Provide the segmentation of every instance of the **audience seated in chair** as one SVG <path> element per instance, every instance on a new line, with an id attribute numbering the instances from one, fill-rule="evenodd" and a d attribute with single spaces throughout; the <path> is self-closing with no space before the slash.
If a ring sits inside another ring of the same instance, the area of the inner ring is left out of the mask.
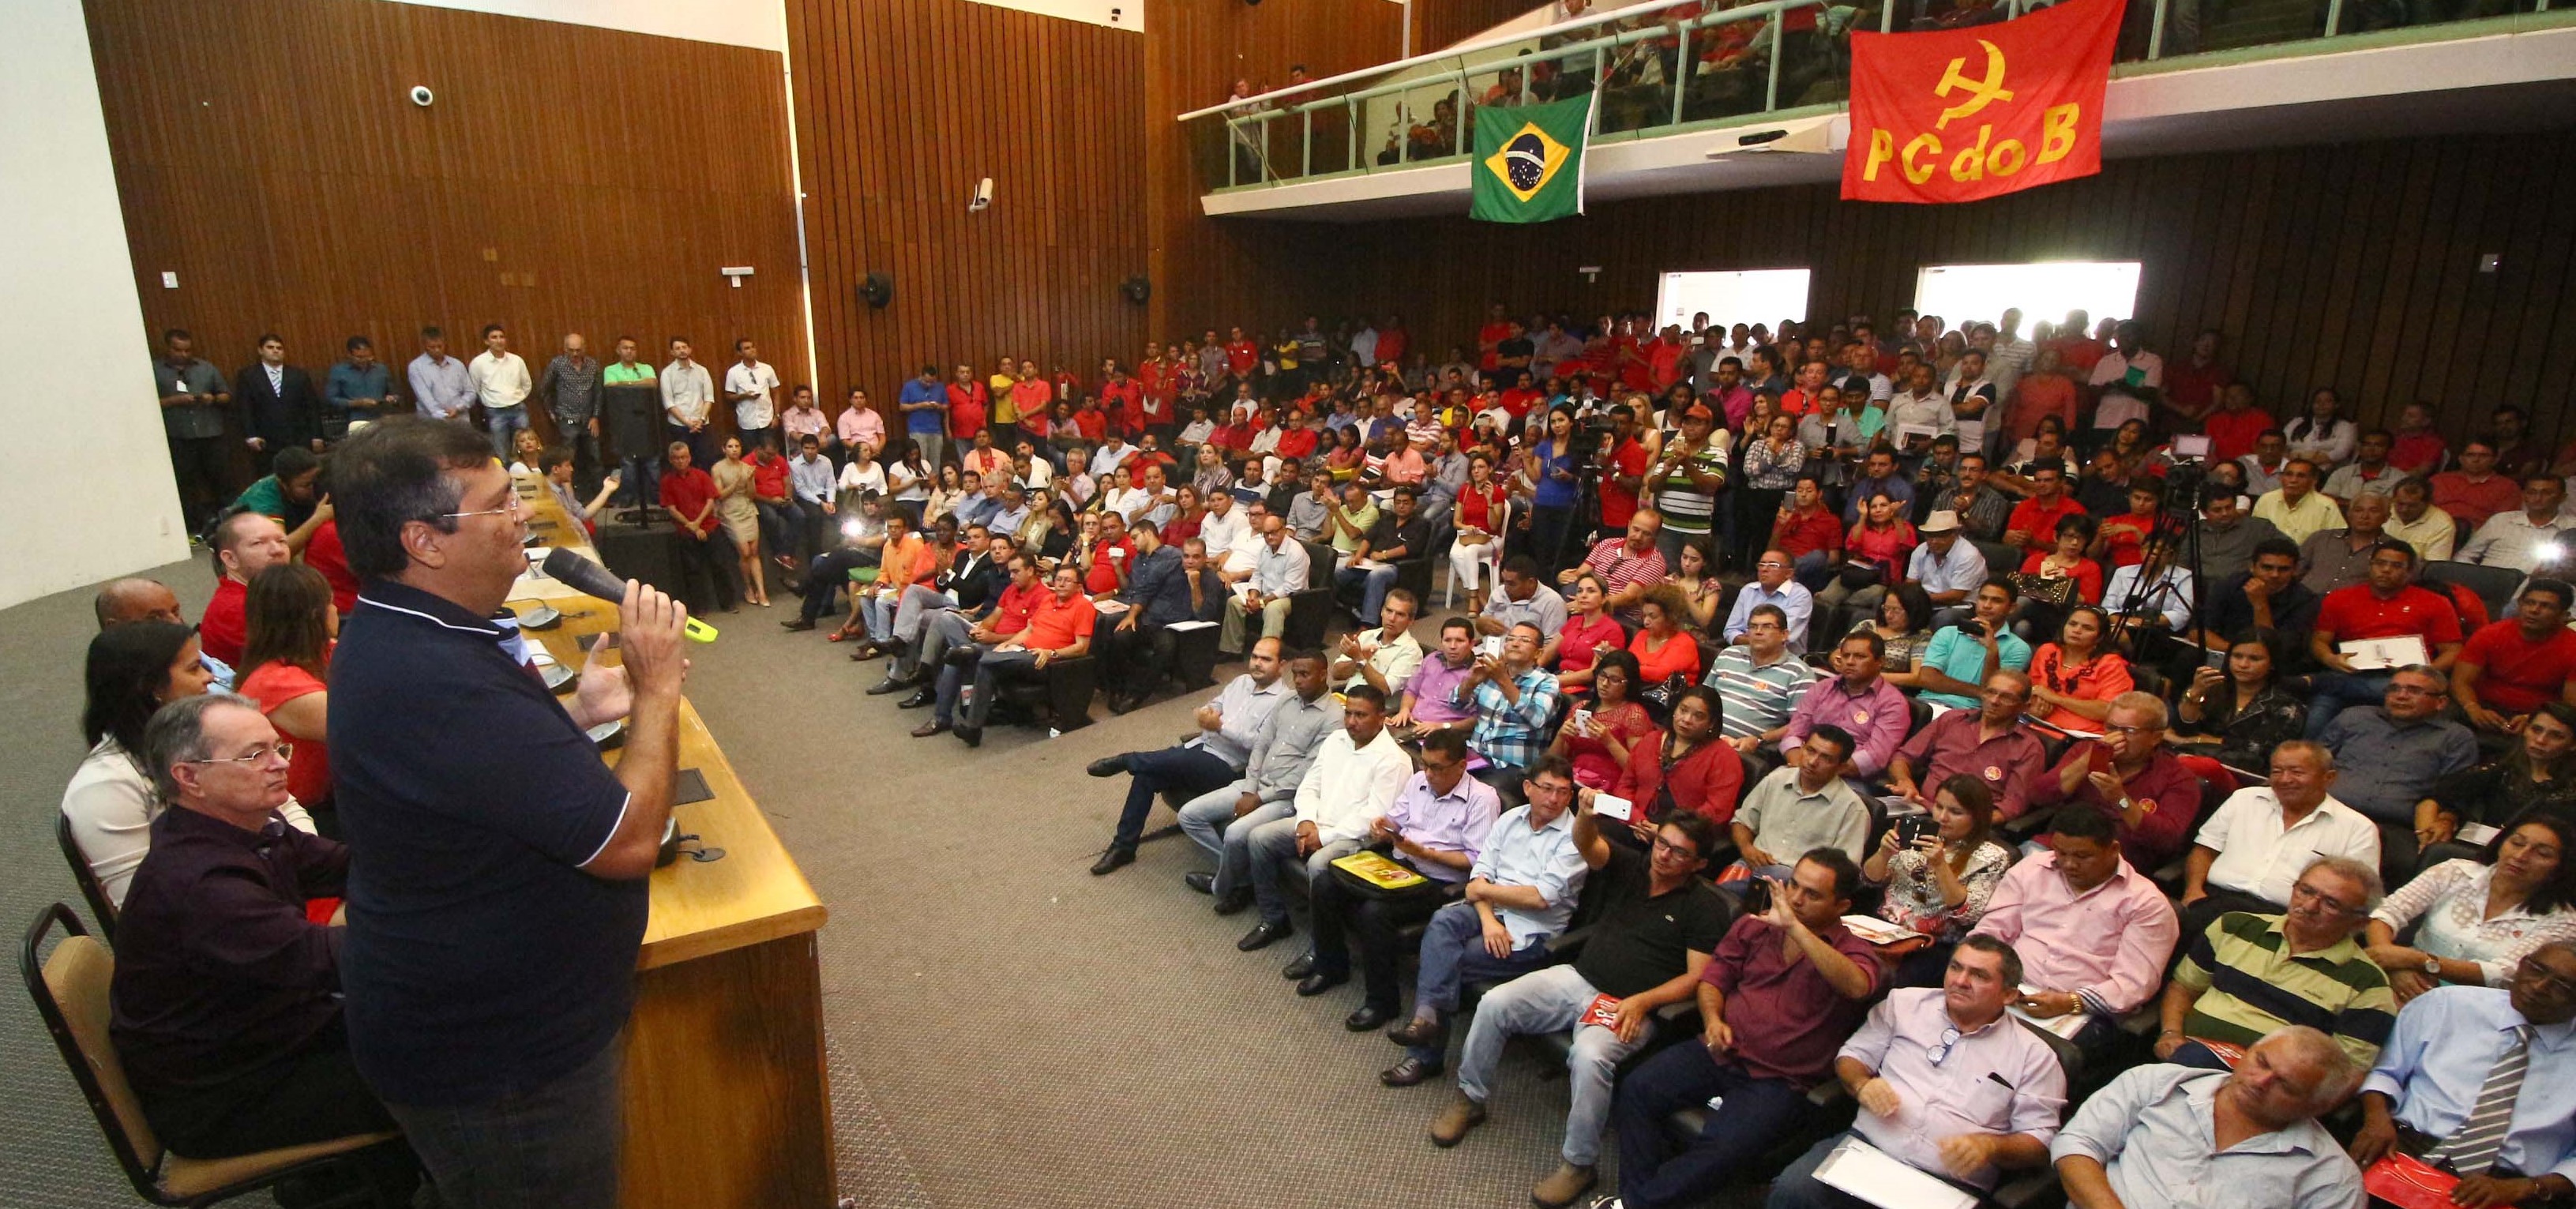
<path id="1" fill-rule="evenodd" d="M 1975 709 L 1953 709 L 1939 715 L 1907 739 L 1887 766 L 1891 804 L 1901 801 L 1913 810 L 1930 807 L 1931 790 L 1960 775 L 1979 782 L 1990 796 L 1997 818 L 2018 819 L 2028 808 L 2032 787 L 2044 783 L 2045 753 L 2039 740 L 2020 726 L 2020 716 L 2030 702 L 2030 678 L 2022 672 L 2007 668 L 1988 672 Z"/>
<path id="2" fill-rule="evenodd" d="M 2569 610 L 2576 602 L 2576 587 L 2563 580 L 2534 578 L 2522 586 L 2514 616 L 2497 620 L 2470 634 L 2452 668 L 2451 693 L 2463 719 L 2483 735 L 2517 734 L 2537 710 L 2550 701 L 2576 701 L 2576 633 L 2568 630 Z"/>
<path id="3" fill-rule="evenodd" d="M 1424 656 L 1420 643 L 1408 632 L 1419 610 L 1419 599 L 1409 590 L 1399 588 L 1385 592 L 1375 617 L 1379 624 L 1375 629 L 1360 628 L 1347 632 L 1336 646 L 1330 676 L 1339 690 L 1365 683 L 1381 691 L 1400 711 L 1404 694 Z"/>
<path id="4" fill-rule="evenodd" d="M 1530 803 L 1498 821 L 1488 853 L 1504 851 L 1508 834 L 1513 856 L 1479 861 L 1485 881 L 1468 894 L 1476 914 L 1452 918 L 1424 939 L 1426 971 L 1434 943 L 1472 952 L 1471 920 L 1481 926 L 1484 953 L 1506 962 L 1543 949 L 1548 935 L 1562 930 L 1578 890 L 1587 885 L 1598 914 L 1574 963 L 1530 969 L 1482 998 L 1461 1052 L 1457 1094 L 1433 1122 L 1434 1144 L 1452 1147 L 1485 1118 L 1499 1061 L 1509 1037 L 1571 1030 L 1569 1103 L 1558 1167 L 1532 1188 L 1532 1200 L 1542 1206 L 1566 1206 L 1593 1186 L 1618 1065 L 1680 1020 L 1663 1009 L 1690 1001 L 1713 953 L 1728 933 L 1729 908 L 1701 876 L 1717 830 L 1695 815 L 1667 819 L 1648 853 L 1610 843 L 1592 809 L 1596 791 L 1576 789 L 1564 762 L 1550 758 L 1530 778 Z M 1409 1045 L 1408 1059 L 1380 1077 L 1399 1086 L 1438 1072 L 1455 987 L 1446 987 L 1433 1012 L 1419 1006 L 1400 1038 Z"/>
<path id="5" fill-rule="evenodd" d="M 2452 1197 L 2456 1204 L 2519 1205 L 2559 1203 L 2576 1194 L 2576 1097 L 2576 1051 L 2570 1048 L 2570 1020 L 2576 1020 L 2576 945 L 2556 940 L 2518 959 L 2501 986 L 2455 986 L 2424 994 L 2399 1012 L 2388 1043 L 2361 1087 L 2362 1123 L 2348 1148 L 2356 1163 L 2369 1164 L 2399 1153 L 2446 1169 L 2461 1177 Z"/>
<path id="6" fill-rule="evenodd" d="M 1147 819 L 1158 796 L 1168 793 L 1187 803 L 1226 790 L 1242 780 L 1271 713 L 1290 697 L 1290 686 L 1280 683 L 1279 643 L 1274 638 L 1256 641 L 1245 672 L 1232 679 L 1219 694 L 1196 711 L 1197 732 L 1172 747 L 1150 752 L 1130 752 L 1094 759 L 1086 768 L 1092 777 L 1130 776 L 1128 794 L 1110 843 L 1091 871 L 1102 876 L 1132 862 Z"/>
<path id="7" fill-rule="evenodd" d="M 1400 705 L 1388 724 L 1400 734 L 1420 737 L 1435 729 L 1454 729 L 1463 733 L 1472 728 L 1477 717 L 1471 705 L 1461 707 L 1453 695 L 1475 663 L 1476 622 L 1464 616 L 1453 616 L 1441 623 L 1436 647 L 1421 658 L 1403 685 L 1389 687 L 1391 697 Z"/>
<path id="8" fill-rule="evenodd" d="M 2341 789 L 2338 799 L 2379 825 L 2382 869 L 2410 875 L 2416 864 L 2416 809 L 2442 778 L 2467 770 L 2477 762 L 2478 744 L 2469 729 L 2440 715 L 2449 698 L 2446 677 L 2430 667 L 2415 664 L 2389 673 L 2381 706 L 2344 710 L 2318 740 L 2334 755 Z"/>
<path id="9" fill-rule="evenodd" d="M 1245 838 L 1250 880 L 1260 919 L 1236 944 L 1244 952 L 1262 948 L 1294 932 L 1282 879 L 1287 867 L 1294 865 L 1313 901 L 1313 884 L 1330 875 L 1332 861 L 1359 851 L 1412 773 L 1411 759 L 1385 729 L 1385 694 L 1363 684 L 1343 693 L 1343 729 L 1325 733 L 1295 794 L 1293 814 L 1253 827 Z"/>
<path id="10" fill-rule="evenodd" d="M 2273 1209 L 2351 1209 L 2364 1203 L 2360 1170 L 2317 1118 L 2349 1097 L 2362 1073 L 2330 1036 L 2309 1027 L 2281 1029 L 2250 1048 L 2237 1070 L 2224 1072 L 2161 1064 L 2133 1067 L 2083 1102 L 2051 1143 L 2050 1152 L 2070 1204 L 2080 1209 L 2158 1206 L 2173 1209 L 2223 1209 L 2258 1205 Z"/>
<path id="11" fill-rule="evenodd" d="M 2327 594 L 2310 638 L 2310 656 L 2323 670 L 2316 676 L 2307 721 L 2307 739 L 2321 739 L 2334 717 L 2347 707 L 2376 704 L 2384 697 L 2390 671 L 2361 671 L 2340 647 L 2343 642 L 2409 637 L 2421 642 L 2435 670 L 2449 668 L 2463 645 L 2459 609 L 2448 597 L 2413 583 L 2420 562 L 2410 545 L 2389 538 L 2370 554 L 2367 582 Z"/>
<path id="12" fill-rule="evenodd" d="M 2003 876 L 1973 932 L 2012 944 L 2024 963 L 2023 989 L 2015 1007 L 2035 1019 L 2052 1025 L 2072 1016 L 2083 1020 L 2068 1037 L 2089 1059 L 2105 1056 L 2119 1037 L 2119 1022 L 2155 999 L 2178 941 L 2180 927 L 2175 910 L 2162 891 L 2125 859 L 2110 818 L 2090 810 L 2067 810 L 2055 816 L 2047 852 L 2023 858 Z"/>
<path id="13" fill-rule="evenodd" d="M 1294 816 L 1294 799 L 1325 739 L 1343 728 L 1343 704 L 1330 693 L 1325 658 L 1320 652 L 1304 651 L 1278 656 L 1278 665 L 1290 691 L 1262 722 L 1239 778 L 1184 803 L 1177 814 L 1182 831 L 1217 862 L 1215 872 L 1194 871 L 1183 876 L 1187 887 L 1213 896 L 1216 915 L 1238 914 L 1254 902 L 1250 883 L 1251 837 L 1262 826 Z M 1255 650 L 1278 651 L 1277 640 L 1263 640 Z"/>
<path id="14" fill-rule="evenodd" d="M 1871 824 L 1870 809 L 1848 776 L 1854 739 L 1839 727 L 1825 723 L 1809 735 L 1798 762 L 1773 770 L 1748 792 L 1729 826 L 1740 857 L 1719 879 L 1724 883 L 1786 876 L 1797 854 L 1831 849 L 1856 862 L 1864 854 Z"/>
<path id="15" fill-rule="evenodd" d="M 2360 934 L 2383 896 L 2376 868 L 2343 856 L 2321 856 L 2307 863 L 2292 885 L 2287 913 L 2226 912 L 2191 937 L 2160 1004 L 2161 1028 L 2154 1050 L 2157 1059 L 2193 1065 L 2234 1067 L 2237 1052 L 2284 1026 L 2306 1026 L 2334 1036 L 2359 1068 L 2375 1061 L 2389 1033 L 2397 1007 L 2384 970 L 2363 951 Z"/>
<path id="16" fill-rule="evenodd" d="M 1081 595 L 1079 574 L 1070 566 L 1060 566 L 1054 574 L 1049 597 L 1036 601 L 1022 629 L 1005 637 L 975 662 L 972 700 L 966 704 L 954 733 L 969 747 L 980 746 L 984 726 L 992 706 L 996 679 L 1005 675 L 1044 673 L 1052 662 L 1087 656 L 1097 615 L 1091 601 Z"/>
<path id="17" fill-rule="evenodd" d="M 1769 883 L 1769 906 L 1736 920 L 1702 971 L 1697 991 L 1703 1032 L 1698 1042 L 1667 1046 L 1620 1081 L 1614 1113 L 1619 1142 L 1619 1197 L 1624 1209 L 1667 1209 L 1700 1203 L 1809 1118 L 1808 1090 L 1832 1076 L 1836 1055 L 1856 1030 L 1881 985 L 1881 969 L 1871 946 L 1841 923 L 1861 882 L 1858 867 L 1837 849 L 1817 849 L 1797 859 L 1791 878 Z M 1665 1118 L 1678 1110 L 1706 1105 L 1716 1100 L 1697 1139 L 1677 1151 L 1666 1139 Z"/>
<path id="18" fill-rule="evenodd" d="M 1978 923 L 2015 856 L 2009 844 L 1993 839 L 1994 804 L 1986 782 L 1976 775 L 1948 776 L 1933 786 L 1924 812 L 1929 828 L 1911 835 L 1902 827 L 1888 828 L 1862 868 L 1865 883 L 1883 890 L 1875 915 L 1921 935 L 1880 948 L 1882 962 L 1891 966 L 1890 985 L 1917 987 L 1939 985 L 1953 948 Z"/>
<path id="19" fill-rule="evenodd" d="M 1258 638 L 1280 638 L 1284 633 L 1292 595 L 1308 588 L 1311 558 L 1306 548 L 1276 514 L 1262 520 L 1261 533 L 1262 550 L 1256 555 L 1249 588 L 1237 591 L 1224 605 L 1221 651 L 1230 654 L 1244 650 L 1244 634 L 1252 618 L 1259 618 Z"/>
<path id="20" fill-rule="evenodd" d="M 1126 607 L 1114 611 L 1115 620 L 1102 635 L 1104 664 L 1113 676 L 1107 686 L 1111 713 L 1120 715 L 1141 706 L 1171 674 L 1181 634 L 1169 627 L 1183 623 L 1219 624 L 1226 594 L 1214 570 L 1208 564 L 1205 543 L 1196 537 L 1169 544 L 1149 526 L 1134 531 L 1136 553 L 1128 580 L 1113 599 Z"/>
<path id="21" fill-rule="evenodd" d="M 214 593 L 200 618 L 200 638 L 205 654 L 230 668 L 238 666 L 247 636 L 246 595 L 249 581 L 266 568 L 288 562 L 292 556 L 285 531 L 275 520 L 256 512 L 236 512 L 217 523 L 212 539 L 220 576 Z"/>
<path id="22" fill-rule="evenodd" d="M 1736 814 L 1745 779 L 1743 758 L 1723 740 L 1717 728 L 1722 702 L 1715 690 L 1693 684 L 1674 696 L 1669 726 L 1660 734 L 1649 731 L 1630 747 L 1625 761 L 1607 792 L 1632 804 L 1630 826 L 1608 828 L 1611 838 L 1642 850 L 1650 846 L 1662 823 L 1678 814 L 1694 814 L 1709 820 L 1722 838 Z"/>
<path id="23" fill-rule="evenodd" d="M 2030 644 L 2007 627 L 2018 594 L 2010 578 L 1998 577 L 1980 584 L 1969 597 L 1969 615 L 1962 623 L 1940 627 L 1916 661 L 1910 678 L 1918 700 L 1955 709 L 1974 708 L 1982 698 L 1991 675 L 2000 670 L 2028 672 L 2033 654 Z"/>
<path id="24" fill-rule="evenodd" d="M 1992 1189 L 2004 1172 L 2043 1167 L 2067 1104 L 2067 1074 L 2047 1042 L 2009 1016 L 2005 1007 L 2019 997 L 2023 963 L 2009 946 L 1990 937 L 1974 937 L 1949 954 L 1938 987 L 1898 989 L 1870 1010 L 1865 1023 L 1837 1052 L 1833 1073 L 1861 1107 L 1852 1129 L 1821 1140 L 1773 1180 L 1766 1209 L 1849 1209 L 1869 1203 L 1816 1180 L 1814 1171 L 1848 1138 L 1858 1138 L 1898 1161 L 1977 1196 Z"/>
<path id="25" fill-rule="evenodd" d="M 347 848 L 289 825 L 283 815 L 290 746 L 256 709 L 230 696 L 191 696 L 163 708 L 146 727 L 142 757 L 165 808 L 152 823 L 150 850 L 135 871 L 118 919 L 111 1033 L 120 1059 L 155 1133 L 172 1152 L 198 1159 L 224 1158 L 396 1128 L 392 1118 L 356 1072 L 341 1020 L 337 928 L 308 920 L 307 901 L 341 894 L 350 868 Z M 393 1203 L 406 1203 L 418 1178 L 417 1161 L 400 1141 L 375 1147 L 363 1166 L 372 1189 Z"/>
<path id="26" fill-rule="evenodd" d="M 2233 910 L 2276 915 L 2287 908 L 2292 885 L 2311 857 L 2347 856 L 2375 870 L 2380 866 L 2379 829 L 2330 794 L 2338 778 L 2333 754 L 2318 744 L 2302 740 L 2282 744 L 2271 754 L 2267 786 L 2240 788 L 2207 817 L 2199 829 L 2189 856 L 2182 902 L 2186 935 L 2199 935 L 2220 914 Z"/>
<path id="27" fill-rule="evenodd" d="M 1809 650 L 1809 626 L 1816 606 L 1810 589 L 1792 580 L 1792 557 L 1778 548 L 1765 549 L 1756 561 L 1755 578 L 1743 586 L 1736 597 L 1720 635 L 1728 644 L 1746 643 L 1749 621 L 1755 611 L 1767 605 L 1781 613 L 1787 649 L 1799 655 Z"/>
<path id="28" fill-rule="evenodd" d="M 1551 725 L 1559 695 L 1557 677 L 1537 666 L 1537 656 L 1543 641 L 1536 625 L 1518 622 L 1505 637 L 1500 655 L 1480 655 L 1451 694 L 1452 706 L 1475 709 L 1477 719 L 1470 736 L 1471 750 L 1486 763 L 1475 774 L 1502 792 L 1508 804 L 1516 802 L 1521 778 L 1541 757 L 1549 743 L 1547 728 Z"/>
<path id="29" fill-rule="evenodd" d="M 1374 1031 L 1397 1017 L 1401 1004 L 1399 973 L 1402 928 L 1423 922 L 1461 899 L 1502 811 L 1498 794 L 1467 774 L 1464 734 L 1453 729 L 1435 732 L 1422 742 L 1418 770 L 1406 781 L 1385 814 L 1372 824 L 1366 843 L 1424 880 L 1408 887 L 1363 889 L 1356 876 L 1328 875 L 1313 882 L 1313 951 L 1286 968 L 1300 997 L 1316 996 L 1347 982 L 1351 975 L 1350 936 L 1355 932 L 1362 947 L 1363 1004 L 1342 1022 L 1350 1032 Z M 1424 995 L 1455 1000 L 1462 952 L 1424 943 Z"/>
<path id="30" fill-rule="evenodd" d="M 1806 762 L 1805 746 L 1812 734 L 1824 725 L 1834 726 L 1850 737 L 1853 745 L 1836 759 L 1848 763 L 1851 775 L 1866 778 L 1879 776 L 1905 737 L 1910 724 L 1910 706 L 1902 691 L 1881 676 L 1885 642 L 1874 631 L 1858 631 L 1844 636 L 1834 648 L 1834 676 L 1816 681 L 1801 698 L 1778 745 L 1787 762 L 1794 766 Z"/>
<path id="31" fill-rule="evenodd" d="M 1558 654 L 1561 634 L 1567 625 L 1569 613 L 1566 598 L 1554 588 L 1543 582 L 1537 560 L 1525 554 L 1514 554 L 1503 562 L 1497 577 L 1498 590 L 1492 594 L 1474 620 L 1480 636 L 1503 637 L 1513 626 L 1524 623 L 1535 625 L 1542 636 L 1540 664 L 1553 664 Z"/>
<path id="32" fill-rule="evenodd" d="M 1635 628 L 1644 624 L 1641 609 L 1647 591 L 1665 581 L 1667 567 L 1657 541 L 1661 528 L 1661 516 L 1652 509 L 1640 508 L 1630 518 L 1623 536 L 1600 541 L 1579 566 L 1566 569 L 1558 575 L 1559 585 L 1571 585 L 1577 577 L 1588 572 L 1601 578 L 1607 593 L 1605 605 L 1625 627 Z"/>
<path id="33" fill-rule="evenodd" d="M 2182 854 L 2201 806 L 2201 783 L 2163 744 L 2169 715 L 2162 700 L 2146 692 L 2128 691 L 2112 698 L 2097 739 L 2081 739 L 2070 744 L 2054 769 L 2033 782 L 2029 799 L 2035 805 L 2095 810 L 2113 819 L 2124 853 L 2150 874 Z"/>
<path id="34" fill-rule="evenodd" d="M 1754 606 L 1744 619 L 1740 639 L 1717 652 L 1703 682 L 1720 693 L 1722 704 L 1722 729 L 1726 742 L 1747 758 L 1766 750 L 1773 750 L 1786 733 L 1797 704 L 1818 678 L 1816 670 L 1789 647 L 1789 618 L 1781 606 L 1764 604 Z"/>
<path id="35" fill-rule="evenodd" d="M 2555 813 L 2532 811 L 2507 821 L 2475 858 L 2452 859 L 2427 868 L 2381 903 L 2367 926 L 2368 955 L 2386 971 L 2400 1005 L 2444 983 L 2496 987 L 2509 985 L 2516 962 L 2547 943 L 2576 943 L 2576 859 L 2576 822 Z M 2412 944 L 2397 944 L 2400 931 L 2413 929 Z"/>

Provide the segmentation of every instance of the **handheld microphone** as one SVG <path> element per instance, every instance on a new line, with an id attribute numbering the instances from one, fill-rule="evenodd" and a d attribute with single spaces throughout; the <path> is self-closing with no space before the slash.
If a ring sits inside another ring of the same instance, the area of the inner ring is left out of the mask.
<path id="1" fill-rule="evenodd" d="M 553 547 L 548 550 L 541 565 L 547 575 L 584 593 L 610 602 L 622 604 L 626 583 L 600 565 L 565 548 Z M 718 630 L 694 616 L 687 616 L 684 622 L 684 633 L 692 641 L 711 644 L 718 636 Z"/>

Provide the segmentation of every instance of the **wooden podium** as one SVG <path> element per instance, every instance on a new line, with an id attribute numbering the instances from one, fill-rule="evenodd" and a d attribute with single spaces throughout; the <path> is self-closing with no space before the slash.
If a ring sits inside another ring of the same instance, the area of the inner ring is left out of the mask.
<path id="1" fill-rule="evenodd" d="M 639 960 L 637 1000 L 626 1038 L 623 1204 L 631 1209 L 830 1209 L 836 1202 L 836 1177 L 815 932 L 826 922 L 825 909 L 748 794 L 692 704 L 682 702 L 678 766 L 699 771 L 714 797 L 674 809 L 678 832 L 723 855 L 705 863 L 686 855 L 650 875 L 650 916 Z M 586 657 L 578 639 L 618 628 L 616 608 L 545 580 L 529 579 L 508 605 L 519 613 L 547 603 L 565 614 L 557 628 L 525 634 L 561 664 L 578 670 Z M 595 559 L 586 539 L 541 486 L 531 495 L 528 480 L 519 485 L 530 528 L 542 545 L 563 545 Z"/>

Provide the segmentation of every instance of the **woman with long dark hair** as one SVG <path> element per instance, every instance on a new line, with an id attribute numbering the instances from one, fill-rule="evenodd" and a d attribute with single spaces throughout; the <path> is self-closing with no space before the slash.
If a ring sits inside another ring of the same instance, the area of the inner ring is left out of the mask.
<path id="1" fill-rule="evenodd" d="M 99 633 L 90 644 L 86 659 L 82 735 L 92 746 L 64 791 L 61 809 L 70 822 L 76 842 L 111 903 L 121 905 L 130 879 L 149 848 L 149 826 L 162 807 L 141 759 L 144 729 L 152 714 L 164 703 L 206 693 L 212 679 L 202 662 L 198 639 L 193 628 L 159 620 L 116 625 Z M 289 822 L 311 832 L 310 818 L 292 804 L 283 811 Z"/>
<path id="2" fill-rule="evenodd" d="M 1572 712 L 1551 745 L 1550 753 L 1568 758 L 1577 785 L 1606 789 L 1614 784 L 1628 759 L 1632 745 L 1655 734 L 1655 723 L 1634 696 L 1642 686 L 1636 658 L 1626 650 L 1602 653 L 1592 666 L 1592 703 Z"/>
<path id="3" fill-rule="evenodd" d="M 1630 746 L 1628 762 L 1611 792 L 1633 804 L 1629 828 L 1604 827 L 1604 834 L 1642 849 L 1651 847 L 1660 824 L 1678 811 L 1700 814 L 1722 829 L 1734 818 L 1745 779 L 1742 757 L 1722 737 L 1722 700 L 1716 691 L 1704 685 L 1691 685 L 1674 696 L 1669 726 L 1660 737 L 1651 736 Z"/>
<path id="4" fill-rule="evenodd" d="M 2126 659 L 2105 644 L 2111 628 L 2108 614 L 2096 605 L 2077 605 L 2061 625 L 2059 641 L 2043 644 L 2034 654 L 2030 668 L 2034 714 L 2051 727 L 2083 733 L 2098 733 L 2108 714 L 2111 700 L 2134 687 Z"/>
<path id="5" fill-rule="evenodd" d="M 2576 822 L 2546 810 L 2531 810 L 2507 821 L 2477 859 L 2451 859 L 2426 869 L 2384 900 L 2368 922 L 2368 955 L 2388 973 L 2390 985 L 2401 1003 L 2444 983 L 2494 987 L 2508 986 L 2517 962 L 2548 942 L 2576 941 Z M 2398 945 L 2398 934 L 2414 924 L 2413 945 Z"/>
<path id="6" fill-rule="evenodd" d="M 2418 803 L 2416 825 L 2419 842 L 2428 845 L 2450 841 L 2462 825 L 2503 820 L 2535 808 L 2576 819 L 2576 709 L 2563 702 L 2547 702 L 2534 712 L 2523 727 L 2515 747 L 2496 760 L 2446 777 L 2434 785 L 2432 796 Z"/>
<path id="7" fill-rule="evenodd" d="M 2228 767 L 2251 770 L 2266 767 L 2272 748 L 2304 735 L 2307 703 L 2284 686 L 2282 645 L 2277 631 L 2257 630 L 2240 635 L 2229 643 L 2224 668 L 2199 667 L 2177 702 L 2168 741 L 2183 751 L 2211 755 Z"/>
<path id="8" fill-rule="evenodd" d="M 1978 923 L 1993 892 L 2014 859 L 2010 848 L 1991 839 L 1994 808 L 1991 789 L 1977 777 L 1961 774 L 1947 778 L 1937 788 L 1929 810 L 1934 829 L 1908 844 L 1900 839 L 1900 829 L 1891 827 L 1862 869 L 1865 882 L 1887 888 L 1878 913 L 1884 920 L 1923 934 L 1931 943 L 1900 960 L 1897 981 L 1902 985 L 1936 985 L 1952 948 Z"/>
<path id="9" fill-rule="evenodd" d="M 1525 460 L 1535 489 L 1531 515 L 1531 553 L 1538 559 L 1547 578 L 1568 564 L 1566 551 L 1577 498 L 1576 459 L 1571 445 L 1575 419 L 1571 407 L 1560 407 L 1547 412 L 1545 437 L 1532 442 Z"/>
<path id="10" fill-rule="evenodd" d="M 322 811 L 330 805 L 332 786 L 327 749 L 327 666 L 340 621 L 326 579 L 307 566 L 290 563 L 267 568 L 253 579 L 245 596 L 248 631 L 238 693 L 259 708 L 283 737 L 294 745 L 289 761 L 288 789 L 291 796 L 310 811 Z"/>

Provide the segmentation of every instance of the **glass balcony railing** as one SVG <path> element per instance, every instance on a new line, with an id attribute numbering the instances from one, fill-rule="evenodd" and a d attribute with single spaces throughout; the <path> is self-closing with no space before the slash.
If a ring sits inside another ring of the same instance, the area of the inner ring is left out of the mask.
<path id="1" fill-rule="evenodd" d="M 1830 112 L 1848 100 L 1849 32 L 1956 28 L 2012 19 L 2043 5 L 2016 0 L 1878 0 L 1875 6 L 1819 0 L 1769 0 L 1719 8 L 1704 0 L 1674 0 L 1598 13 L 1524 34 L 1492 39 L 1181 115 L 1204 193 L 1259 188 L 1326 177 L 1455 162 L 1471 147 L 1479 110 L 1572 97 L 1599 90 L 1592 140 L 1603 142 L 1734 123 L 1761 115 Z M 2374 44 L 2467 37 L 2576 23 L 2571 0 L 2481 0 L 2132 0 L 2119 41 L 2120 74 L 2287 54 L 2331 52 Z"/>

